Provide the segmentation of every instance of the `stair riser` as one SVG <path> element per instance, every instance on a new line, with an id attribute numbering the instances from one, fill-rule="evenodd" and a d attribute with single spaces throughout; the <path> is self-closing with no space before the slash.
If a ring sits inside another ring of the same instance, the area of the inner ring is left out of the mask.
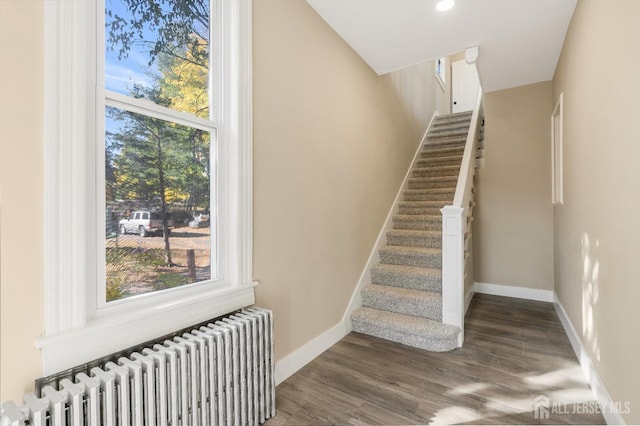
<path id="1" fill-rule="evenodd" d="M 415 162 L 415 166 L 418 168 L 441 167 L 457 166 L 459 168 L 461 164 L 462 157 L 449 158 L 447 157 L 442 157 L 442 161 L 437 158 L 429 159 L 421 159 Z"/>
<path id="2" fill-rule="evenodd" d="M 400 235 L 387 234 L 387 244 L 395 246 L 419 247 L 432 248 L 441 248 L 442 246 L 441 238 L 439 237 L 406 236 Z"/>
<path id="3" fill-rule="evenodd" d="M 457 125 L 465 125 L 470 126 L 471 120 L 471 115 L 461 117 L 455 117 L 446 119 L 434 120 L 433 127 L 435 129 L 448 126 Z"/>
<path id="4" fill-rule="evenodd" d="M 407 300 L 402 298 L 397 299 L 386 297 L 377 297 L 366 292 L 362 293 L 362 302 L 363 306 L 397 313 L 401 314 L 427 318 L 441 322 L 442 314 L 441 303 L 425 303 L 419 300 Z"/>
<path id="5" fill-rule="evenodd" d="M 385 253 L 384 252 L 380 253 L 380 262 L 382 263 L 397 265 L 415 266 L 419 267 L 440 269 L 442 261 L 441 255 L 420 254 L 413 253 L 409 254 L 405 253 Z"/>
<path id="6" fill-rule="evenodd" d="M 442 203 L 444 207 L 444 205 L 448 205 L 452 203 L 454 197 L 454 193 L 448 194 L 437 193 L 417 194 L 408 194 L 404 193 L 404 201 L 424 201 L 433 202 L 437 201 Z"/>
<path id="7" fill-rule="evenodd" d="M 435 150 L 449 148 L 463 148 L 466 143 L 466 136 L 457 136 L 455 137 L 438 137 L 432 138 L 428 137 L 424 145 L 427 150 Z"/>
<path id="8" fill-rule="evenodd" d="M 425 170 L 421 170 L 417 169 L 412 172 L 412 177 L 418 178 L 437 177 L 459 177 L 459 167 L 454 167 L 454 169 L 433 167 L 435 168 L 429 168 Z"/>
<path id="9" fill-rule="evenodd" d="M 406 334 L 397 330 L 384 328 L 376 324 L 354 319 L 352 319 L 352 326 L 354 331 L 395 342 L 409 346 L 435 352 L 445 352 L 453 350 L 457 347 L 457 338 L 447 339 L 431 339 L 421 336 L 417 336 Z"/>
<path id="10" fill-rule="evenodd" d="M 459 147 L 454 147 L 445 148 L 437 149 L 423 149 L 420 153 L 420 158 L 436 159 L 440 157 L 462 156 L 464 152 L 464 147 Z"/>
<path id="11" fill-rule="evenodd" d="M 458 131 L 434 132 L 430 133 L 427 137 L 427 141 L 437 143 L 443 140 L 455 140 L 462 141 L 466 140 L 468 133 L 467 129 L 466 130 Z"/>
<path id="12" fill-rule="evenodd" d="M 399 207 L 399 214 L 402 215 L 440 215 L 442 211 L 440 211 L 445 204 L 440 204 L 442 205 L 431 207 Z"/>
<path id="13" fill-rule="evenodd" d="M 433 150 L 439 149 L 443 149 L 458 148 L 466 143 L 466 138 L 444 138 L 434 139 L 428 138 L 427 141 L 428 146 Z"/>
<path id="14" fill-rule="evenodd" d="M 381 270 L 373 268 L 371 271 L 371 282 L 377 284 L 404 288 L 437 292 L 441 292 L 442 285 L 441 280 L 441 276 L 427 276 L 415 274 L 406 274 L 393 271 Z"/>
<path id="15" fill-rule="evenodd" d="M 429 133 L 429 135 L 443 133 L 451 131 L 457 132 L 460 131 L 464 131 L 468 132 L 470 125 L 470 121 L 465 121 L 461 122 L 457 122 L 442 124 L 434 124 Z"/>
<path id="16" fill-rule="evenodd" d="M 436 181 L 428 179 L 427 180 L 423 180 L 409 179 L 408 185 L 408 189 L 421 189 L 444 188 L 448 188 L 455 189 L 457 183 L 457 179 L 452 179 L 441 181 Z"/>

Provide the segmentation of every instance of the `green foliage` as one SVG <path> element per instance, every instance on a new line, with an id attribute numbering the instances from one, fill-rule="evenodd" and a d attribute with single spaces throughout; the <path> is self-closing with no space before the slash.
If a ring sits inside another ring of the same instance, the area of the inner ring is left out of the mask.
<path id="1" fill-rule="evenodd" d="M 132 247 L 116 247 L 112 246 L 106 248 L 106 263 L 109 265 L 115 265 L 122 264 L 127 261 L 132 261 L 140 265 L 147 267 L 163 266 L 163 254 L 161 249 L 143 249 Z"/>
<path id="2" fill-rule="evenodd" d="M 141 46 L 149 52 L 149 66 L 162 54 L 170 56 L 202 66 L 208 63 L 208 55 L 204 54 L 202 48 L 203 42 L 208 46 L 209 32 L 209 2 L 198 0 L 121 0 L 129 14 L 124 16 L 114 13 L 107 9 L 106 14 L 107 47 L 112 50 L 117 50 L 120 59 L 126 58 L 135 46 Z M 150 33 L 157 34 L 157 39 L 153 40 L 145 39 L 145 35 Z M 186 58 L 185 51 L 193 52 L 190 58 Z"/>
<path id="3" fill-rule="evenodd" d="M 113 188 L 115 199 L 142 201 L 151 206 L 179 203 L 188 209 L 209 208 L 210 154 L 210 136 L 208 132 L 113 108 L 106 107 L 107 118 L 119 128 L 118 132 L 108 128 L 106 135 L 106 150 L 105 155 L 107 178 Z M 194 0 L 121 0 L 129 11 L 125 17 L 106 11 L 107 47 L 118 51 L 120 58 L 126 57 L 132 49 L 148 49 L 150 61 L 158 64 L 159 75 L 154 75 L 153 87 L 134 85 L 130 96 L 147 99 L 157 104 L 204 118 L 209 117 L 208 74 L 209 36 L 209 2 Z M 152 40 L 145 40 L 151 33 L 158 36 Z"/>
<path id="4" fill-rule="evenodd" d="M 128 296 L 128 294 L 123 288 L 123 277 L 118 276 L 108 278 L 106 288 L 106 301 L 108 302 L 120 299 Z"/>
<path id="5" fill-rule="evenodd" d="M 172 266 L 168 227 L 166 213 L 173 203 L 192 209 L 198 207 L 210 209 L 209 187 L 210 177 L 210 134 L 199 129 L 112 107 L 106 107 L 107 129 L 105 141 L 106 179 L 115 199 L 141 202 L 150 207 L 159 207 L 163 223 L 164 245 L 164 265 Z M 132 50 L 149 55 L 149 66 L 156 63 L 159 73 L 150 76 L 154 81 L 150 87 L 135 83 L 129 96 L 146 99 L 158 105 L 208 118 L 209 114 L 208 80 L 209 70 L 209 2 L 198 0 L 120 0 L 127 10 L 127 14 L 114 13 L 107 8 L 106 18 L 107 48 L 118 52 L 119 59 L 125 59 Z"/>
<path id="6" fill-rule="evenodd" d="M 184 275 L 180 274 L 170 273 L 162 273 L 157 276 L 154 285 L 154 290 L 161 290 L 181 286 L 189 283 L 188 277 Z"/>

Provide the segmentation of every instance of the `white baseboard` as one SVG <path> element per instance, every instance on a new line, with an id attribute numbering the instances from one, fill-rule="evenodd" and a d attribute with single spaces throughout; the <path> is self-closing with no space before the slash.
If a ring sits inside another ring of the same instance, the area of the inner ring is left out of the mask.
<path id="1" fill-rule="evenodd" d="M 476 287 L 475 282 L 471 287 L 467 293 L 465 297 L 465 316 L 467 312 L 468 311 L 470 304 L 476 292 Z"/>
<path id="2" fill-rule="evenodd" d="M 276 385 L 281 383 L 343 338 L 351 331 L 347 329 L 342 321 L 336 325 L 289 354 L 276 363 L 275 370 Z"/>
<path id="3" fill-rule="evenodd" d="M 554 294 L 554 307 L 568 337 L 572 347 L 580 364 L 594 395 L 600 406 L 603 415 L 607 424 L 625 424 L 624 420 L 616 410 L 609 409 L 616 406 L 595 368 L 593 363 L 581 340 L 579 335 L 576 331 L 559 299 Z"/>
<path id="4" fill-rule="evenodd" d="M 509 297 L 518 298 L 536 301 L 550 302 L 554 302 L 554 292 L 550 290 L 537 289 L 521 287 L 482 283 L 476 282 L 474 285 L 476 293 Z"/>

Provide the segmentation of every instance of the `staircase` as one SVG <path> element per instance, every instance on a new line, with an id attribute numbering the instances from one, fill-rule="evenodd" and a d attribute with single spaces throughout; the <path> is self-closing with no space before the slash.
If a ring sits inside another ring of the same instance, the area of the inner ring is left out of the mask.
<path id="1" fill-rule="evenodd" d="M 370 269 L 371 283 L 365 286 L 361 292 L 362 306 L 353 312 L 351 318 L 354 331 L 378 337 L 422 349 L 441 352 L 452 350 L 458 346 L 459 327 L 442 323 L 442 223 L 441 208 L 452 203 L 456 188 L 462 158 L 472 115 L 472 111 L 436 117 L 409 178 L 408 185 L 398 206 L 398 214 L 394 215 L 392 229 L 387 232 L 387 245 L 378 250 L 380 263 Z"/>

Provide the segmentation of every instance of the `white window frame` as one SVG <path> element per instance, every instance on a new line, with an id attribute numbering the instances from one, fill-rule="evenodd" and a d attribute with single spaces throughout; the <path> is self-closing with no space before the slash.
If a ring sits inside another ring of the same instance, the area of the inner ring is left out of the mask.
<path id="1" fill-rule="evenodd" d="M 104 53 L 97 47 L 97 30 L 103 31 L 97 13 L 102 9 L 99 0 L 45 2 L 45 114 L 44 137 L 45 195 L 44 205 L 45 227 L 45 314 L 44 335 L 34 343 L 42 350 L 43 376 L 51 374 L 252 304 L 255 300 L 252 276 L 252 135 L 251 0 L 220 0 L 222 12 L 219 18 L 224 36 L 221 72 L 222 100 L 218 133 L 218 184 L 220 249 L 224 252 L 221 268 L 224 278 L 214 286 L 196 284 L 151 294 L 100 313 L 92 307 L 96 290 L 98 233 L 95 228 L 100 225 L 97 203 L 100 198 L 94 165 L 99 153 L 96 140 L 103 113 L 96 107 L 99 88 L 96 82 L 99 62 L 96 58 Z"/>
<path id="2" fill-rule="evenodd" d="M 551 115 L 551 149 L 552 171 L 552 204 L 557 205 L 562 205 L 564 201 L 563 180 L 564 171 L 563 166 L 563 93 L 561 93 Z"/>
<path id="3" fill-rule="evenodd" d="M 436 79 L 440 85 L 443 91 L 446 91 L 446 75 L 447 57 L 442 57 L 435 60 L 435 73 Z"/>

